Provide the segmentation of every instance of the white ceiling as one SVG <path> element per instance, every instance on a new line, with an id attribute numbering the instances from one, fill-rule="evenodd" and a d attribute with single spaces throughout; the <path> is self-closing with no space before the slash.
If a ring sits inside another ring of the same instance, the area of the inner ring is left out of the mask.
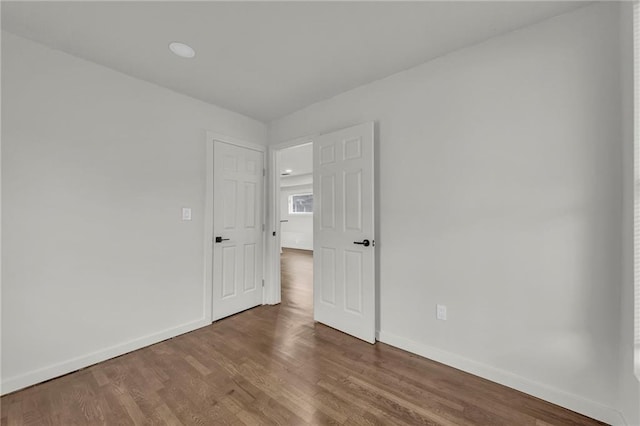
<path id="1" fill-rule="evenodd" d="M 280 150 L 280 173 L 282 173 L 286 170 L 292 170 L 290 176 L 309 174 L 313 172 L 313 144 L 305 144 L 307 145 L 298 146 Z"/>
<path id="2" fill-rule="evenodd" d="M 427 61 L 445 53 L 582 6 L 580 2 L 246 2 L 12 2 L 2 1 L 2 29 L 142 79 L 267 122 L 313 103 Z M 170 41 L 182 41 L 194 47 L 198 55 L 192 60 L 181 59 L 169 53 L 167 46 Z"/>

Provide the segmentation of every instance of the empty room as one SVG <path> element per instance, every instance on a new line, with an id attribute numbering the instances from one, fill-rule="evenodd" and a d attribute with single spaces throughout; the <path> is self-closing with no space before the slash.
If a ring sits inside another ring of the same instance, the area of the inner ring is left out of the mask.
<path id="1" fill-rule="evenodd" d="M 640 7 L 637 1 L 256 1 L 1 1 L 1 276 L 0 417 L 2 425 L 538 425 L 640 425 L 640 54 Z"/>

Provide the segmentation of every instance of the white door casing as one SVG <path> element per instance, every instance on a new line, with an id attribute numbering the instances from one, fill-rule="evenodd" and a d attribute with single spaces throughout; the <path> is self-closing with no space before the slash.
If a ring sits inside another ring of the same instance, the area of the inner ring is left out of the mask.
<path id="1" fill-rule="evenodd" d="M 263 300 L 262 282 L 263 278 L 263 167 L 264 161 L 263 152 L 215 140 L 214 145 L 213 209 L 213 268 L 212 320 L 217 320 L 261 304 Z"/>
<path id="2" fill-rule="evenodd" d="M 375 343 L 375 323 L 376 313 L 374 209 L 374 123 L 365 123 L 356 126 L 319 136 L 314 143 L 314 319 L 320 322 L 371 343 Z M 366 241 L 370 242 L 368 246 L 360 244 Z"/>

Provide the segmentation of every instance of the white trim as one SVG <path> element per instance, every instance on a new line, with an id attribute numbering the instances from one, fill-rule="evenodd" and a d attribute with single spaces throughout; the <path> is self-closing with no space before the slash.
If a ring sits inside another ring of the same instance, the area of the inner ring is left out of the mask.
<path id="1" fill-rule="evenodd" d="M 210 325 L 210 321 L 204 319 L 200 319 L 185 324 L 131 340 L 93 352 L 58 363 L 3 380 L 1 386 L 3 394 L 12 392 L 64 375 L 109 359 L 134 351 L 176 336 Z"/>
<path id="2" fill-rule="evenodd" d="M 242 147 L 262 152 L 266 152 L 267 148 L 265 145 L 260 144 L 243 140 L 211 131 L 206 131 L 207 137 L 207 142 L 213 143 L 214 140 L 216 140 L 233 145 Z"/>
<path id="3" fill-rule="evenodd" d="M 314 134 L 308 136 L 300 137 L 272 145 L 271 144 L 269 148 L 275 151 L 279 151 L 288 148 L 296 147 L 306 145 L 312 143 L 320 134 Z"/>
<path id="4" fill-rule="evenodd" d="M 283 180 L 286 180 L 290 178 L 297 178 L 308 177 L 312 177 L 314 173 L 310 172 L 308 173 L 303 173 L 292 175 L 287 175 L 283 176 Z"/>
<path id="5" fill-rule="evenodd" d="M 213 319 L 212 304 L 213 306 L 213 209 L 213 168 L 214 138 L 208 131 L 205 146 L 206 157 L 205 162 L 206 163 L 205 192 L 204 221 L 204 290 L 205 288 L 203 299 L 205 317 L 211 323 Z"/>
<path id="6" fill-rule="evenodd" d="M 287 186 L 282 185 L 280 186 L 281 190 L 283 189 L 287 191 L 303 191 L 311 186 L 312 186 L 312 182 L 307 184 L 299 184 Z"/>
<path id="7" fill-rule="evenodd" d="M 205 153 L 206 173 L 204 219 L 204 283 L 205 291 L 203 303 L 205 304 L 205 317 L 211 322 L 213 318 L 213 251 L 214 223 L 213 219 L 214 207 L 213 191 L 214 185 L 214 145 L 216 141 L 257 151 L 262 154 L 263 168 L 267 170 L 267 147 L 262 145 L 206 130 Z M 267 217 L 267 179 L 266 172 L 263 176 L 263 190 L 262 201 L 263 211 L 262 215 L 263 231 L 263 249 L 262 278 L 265 282 L 262 299 L 264 304 L 268 304 L 267 289 L 266 285 L 269 260 L 266 223 Z"/>
<path id="8" fill-rule="evenodd" d="M 632 48 L 632 60 L 633 74 L 631 83 L 633 90 L 633 99 L 631 107 L 633 119 L 633 123 L 631 123 L 633 135 L 633 146 L 632 151 L 634 160 L 633 169 L 633 181 L 634 227 L 633 257 L 634 267 L 634 305 L 633 309 L 634 321 L 634 372 L 637 379 L 640 380 L 640 198 L 638 197 L 640 180 L 640 119 L 637 117 L 640 112 L 640 2 L 634 1 L 632 7 L 632 31 L 633 35 Z"/>
<path id="9" fill-rule="evenodd" d="M 265 283 L 265 304 L 275 305 L 281 302 L 280 283 L 280 230 L 278 202 L 275 201 L 279 194 L 280 177 L 278 172 L 279 168 L 279 152 L 271 147 L 269 147 L 268 156 L 269 162 L 268 187 L 269 191 L 268 196 L 268 218 L 267 269 L 268 274 Z"/>
<path id="10" fill-rule="evenodd" d="M 283 149 L 312 144 L 317 135 L 302 137 L 269 146 L 268 154 L 269 162 L 268 171 L 269 169 L 268 220 L 268 233 L 267 256 L 264 257 L 268 260 L 267 268 L 268 278 L 265 282 L 265 304 L 277 304 L 281 302 L 281 282 L 280 259 L 281 236 L 280 211 L 280 191 L 279 154 Z"/>
<path id="11" fill-rule="evenodd" d="M 506 371 L 433 347 L 384 331 L 379 331 L 376 340 L 466 372 L 506 386 L 604 422 L 613 425 L 628 425 L 622 413 L 615 409 L 567 392 L 542 384 Z"/>

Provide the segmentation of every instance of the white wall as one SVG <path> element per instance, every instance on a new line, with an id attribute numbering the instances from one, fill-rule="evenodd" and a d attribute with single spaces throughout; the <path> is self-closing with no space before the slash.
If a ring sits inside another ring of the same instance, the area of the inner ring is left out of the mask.
<path id="1" fill-rule="evenodd" d="M 205 129 L 257 143 L 266 143 L 266 127 L 257 121 L 141 81 L 3 32 L 2 37 L 2 282 L 2 392 L 8 392 L 206 324 L 203 295 L 204 271 L 203 251 L 205 178 Z M 181 222 L 179 212 L 184 205 L 193 209 L 193 221 Z"/>
<path id="2" fill-rule="evenodd" d="M 313 250 L 313 214 L 288 214 L 288 199 L 290 195 L 297 194 L 313 193 L 313 187 L 311 183 L 306 185 L 300 185 L 289 187 L 281 187 L 280 214 L 282 220 L 288 221 L 281 223 L 281 246 L 287 248 L 292 248 L 308 250 Z"/>
<path id="3" fill-rule="evenodd" d="M 620 316 L 621 320 L 621 346 L 619 367 L 620 381 L 620 404 L 628 419 L 629 424 L 640 425 L 640 365 L 634 365 L 634 351 L 640 351 L 640 347 L 634 347 L 634 255 L 633 251 L 634 237 L 634 217 L 634 112 L 633 39 L 633 3 L 627 2 L 620 7 L 621 19 L 620 23 L 621 49 L 621 72 L 622 82 L 621 87 L 623 111 L 622 117 L 623 131 L 623 188 L 624 194 L 622 230 L 623 255 L 622 259 L 623 275 Z M 634 375 L 634 367 L 638 376 Z M 639 119 L 638 112 L 635 119 Z"/>
<path id="4" fill-rule="evenodd" d="M 270 124 L 269 140 L 272 144 L 372 120 L 378 121 L 378 143 L 379 255 L 380 339 L 505 384 L 612 423 L 622 423 L 619 382 L 621 283 L 622 155 L 618 4 L 597 4 L 473 46 L 311 106 Z M 435 320 L 435 303 L 448 305 L 447 322 Z"/>

